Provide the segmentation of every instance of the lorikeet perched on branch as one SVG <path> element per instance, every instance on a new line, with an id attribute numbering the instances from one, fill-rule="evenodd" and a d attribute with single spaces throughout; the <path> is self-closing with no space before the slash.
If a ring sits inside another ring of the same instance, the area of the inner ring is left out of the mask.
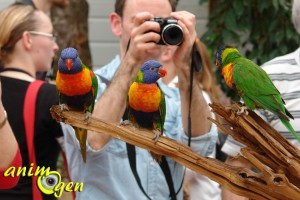
<path id="1" fill-rule="evenodd" d="M 59 102 L 63 109 L 71 109 L 79 111 L 84 111 L 86 114 L 86 119 L 89 120 L 93 111 L 98 88 L 98 83 L 97 79 L 92 70 L 91 70 L 82 63 L 79 57 L 76 49 L 69 47 L 62 50 L 61 55 L 58 62 L 58 69 L 56 79 L 56 85 L 59 96 Z M 84 163 L 86 160 L 86 148 L 87 130 L 77 127 L 73 127 L 81 148 L 81 152 Z"/>
<path id="2" fill-rule="evenodd" d="M 154 134 L 153 141 L 157 143 L 159 136 L 163 134 L 164 124 L 166 112 L 166 108 L 165 99 L 164 95 L 156 82 L 160 78 L 166 76 L 166 71 L 159 62 L 153 60 L 149 60 L 142 65 L 135 80 L 130 87 L 128 94 L 128 118 L 131 123 L 136 126 L 145 128 L 153 130 Z M 160 162 L 161 156 L 155 154 L 151 152 L 152 157 L 157 161 Z"/>
<path id="3" fill-rule="evenodd" d="M 225 81 L 228 86 L 233 89 L 237 91 L 240 96 L 242 97 L 247 108 L 253 110 L 256 108 L 261 108 L 269 111 L 278 116 L 281 121 L 300 143 L 300 139 L 299 137 L 289 122 L 289 118 L 294 119 L 290 112 L 284 107 L 285 103 L 282 98 L 280 93 L 274 85 L 267 73 L 260 67 L 252 61 L 241 56 L 239 52 L 236 48 L 222 48 L 217 49 L 216 56 L 216 64 L 218 67 L 222 67 L 222 73 Z"/>

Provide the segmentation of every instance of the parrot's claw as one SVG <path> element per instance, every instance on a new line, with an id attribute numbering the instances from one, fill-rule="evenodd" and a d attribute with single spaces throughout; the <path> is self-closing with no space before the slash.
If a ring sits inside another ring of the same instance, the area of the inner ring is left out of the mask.
<path id="1" fill-rule="evenodd" d="M 120 123 L 120 124 L 124 126 L 127 126 L 132 125 L 132 122 L 128 120 L 125 120 Z"/>
<path id="2" fill-rule="evenodd" d="M 156 144 L 161 134 L 161 131 L 157 130 L 153 130 L 154 134 L 153 138 L 152 139 L 155 144 Z"/>
<path id="3" fill-rule="evenodd" d="M 240 108 L 237 112 L 237 115 L 242 115 L 244 113 L 246 115 L 250 114 L 248 113 L 247 108 L 246 106 L 242 106 L 241 109 Z"/>
<path id="4" fill-rule="evenodd" d="M 61 110 L 62 111 L 69 111 L 69 107 L 65 104 L 61 104 L 59 105 Z"/>
<path id="5" fill-rule="evenodd" d="M 88 111 L 84 114 L 86 115 L 85 118 L 85 122 L 86 120 L 88 124 L 89 123 L 91 122 L 92 114 L 92 113 Z"/>

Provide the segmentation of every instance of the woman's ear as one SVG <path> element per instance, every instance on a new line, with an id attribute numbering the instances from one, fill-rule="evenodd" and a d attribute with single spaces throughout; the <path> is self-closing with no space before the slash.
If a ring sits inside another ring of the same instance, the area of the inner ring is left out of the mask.
<path id="1" fill-rule="evenodd" d="M 110 14 L 110 19 L 111 29 L 115 36 L 121 36 L 122 31 L 121 22 L 122 19 L 121 18 L 118 14 L 114 12 L 115 13 Z"/>
<path id="2" fill-rule="evenodd" d="M 32 45 L 32 43 L 31 36 L 29 32 L 25 31 L 22 35 L 22 43 L 25 49 L 30 49 Z"/>

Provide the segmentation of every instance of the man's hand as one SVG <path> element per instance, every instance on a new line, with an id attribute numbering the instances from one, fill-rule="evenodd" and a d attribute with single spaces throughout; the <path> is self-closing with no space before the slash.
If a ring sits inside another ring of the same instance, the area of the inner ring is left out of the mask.
<path id="1" fill-rule="evenodd" d="M 131 34 L 130 38 L 130 45 L 127 54 L 124 56 L 126 57 L 128 56 L 136 60 L 140 64 L 138 67 L 151 58 L 151 53 L 149 52 L 157 51 L 161 47 L 160 46 L 156 44 L 160 39 L 160 35 L 156 32 L 160 32 L 160 27 L 158 23 L 157 22 L 147 21 L 155 16 L 153 16 L 153 15 L 148 12 L 141 12 L 136 15 L 134 19 L 134 23 Z"/>
<path id="2" fill-rule="evenodd" d="M 174 62 L 177 68 L 178 72 L 181 72 L 181 67 L 189 67 L 191 62 L 191 53 L 193 45 L 197 37 L 196 29 L 196 18 L 193 14 L 186 11 L 181 11 L 177 12 L 172 12 L 170 16 L 178 20 L 178 25 L 182 28 L 184 37 L 183 36 L 183 41 L 181 45 L 179 46 L 175 52 L 174 57 Z"/>

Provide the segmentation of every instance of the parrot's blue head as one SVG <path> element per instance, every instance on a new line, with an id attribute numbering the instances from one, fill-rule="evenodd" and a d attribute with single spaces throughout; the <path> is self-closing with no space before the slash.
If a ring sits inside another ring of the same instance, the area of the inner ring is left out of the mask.
<path id="1" fill-rule="evenodd" d="M 153 60 L 150 60 L 146 62 L 141 66 L 140 71 L 142 74 L 143 78 L 143 83 L 149 84 L 154 83 L 160 78 L 165 76 L 167 73 L 167 72 L 163 67 L 162 69 L 162 64 L 157 61 Z"/>
<path id="2" fill-rule="evenodd" d="M 225 47 L 221 47 L 217 49 L 216 54 L 216 66 L 221 67 L 222 65 L 222 54 L 225 49 Z"/>
<path id="3" fill-rule="evenodd" d="M 216 52 L 216 66 L 221 67 L 225 66 L 229 61 L 233 59 L 241 56 L 237 48 L 232 47 L 230 46 L 226 46 L 224 47 L 220 47 Z"/>
<path id="4" fill-rule="evenodd" d="M 58 68 L 61 73 L 66 74 L 75 74 L 81 71 L 82 71 L 82 65 L 80 60 L 78 56 L 77 50 L 71 47 L 70 47 L 62 50 L 60 58 L 58 64 Z"/>

